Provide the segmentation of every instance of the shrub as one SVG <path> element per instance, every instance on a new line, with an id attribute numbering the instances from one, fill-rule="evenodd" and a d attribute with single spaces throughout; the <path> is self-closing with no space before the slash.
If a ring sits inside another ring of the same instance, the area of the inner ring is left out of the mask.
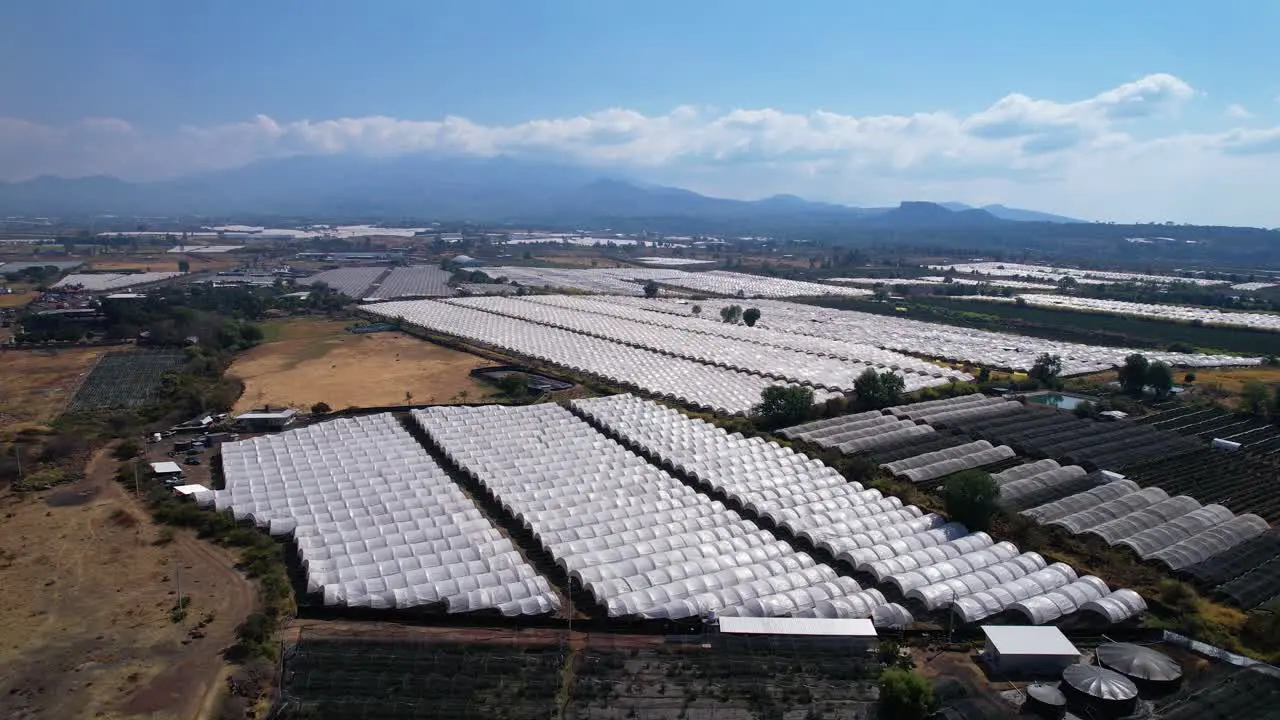
<path id="1" fill-rule="evenodd" d="M 771 429 L 802 423 L 810 417 L 814 401 L 813 390 L 803 386 L 771 386 L 761 391 L 761 403 L 755 407 L 754 411 L 762 425 Z"/>
<path id="2" fill-rule="evenodd" d="M 962 523 L 972 530 L 978 531 L 987 529 L 999 510 L 999 486 L 988 474 L 979 470 L 967 470 L 955 474 L 945 482 L 942 495 L 948 515 L 954 520 Z"/>
<path id="3" fill-rule="evenodd" d="M 750 327 L 755 325 L 761 315 L 761 313 L 759 309 L 752 307 L 743 311 L 742 315 L 742 319 L 745 324 Z"/>
<path id="4" fill-rule="evenodd" d="M 316 403 L 311 406 L 310 410 L 313 415 L 321 415 L 330 413 L 333 409 L 326 403 L 322 401 Z"/>
<path id="5" fill-rule="evenodd" d="M 920 720 L 927 716 L 933 704 L 933 691 L 928 681 L 913 671 L 900 668 L 891 668 L 884 671 L 880 677 L 879 716 L 885 720 Z"/>

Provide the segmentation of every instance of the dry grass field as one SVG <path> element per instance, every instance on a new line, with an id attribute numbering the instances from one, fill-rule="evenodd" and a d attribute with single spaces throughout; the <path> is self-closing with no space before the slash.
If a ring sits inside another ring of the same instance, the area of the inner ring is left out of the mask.
<path id="1" fill-rule="evenodd" d="M 1192 386 L 1203 386 L 1216 383 L 1224 391 L 1234 396 L 1238 396 L 1245 383 L 1256 381 L 1268 385 L 1274 385 L 1280 383 L 1280 367 L 1273 366 L 1219 368 L 1199 369 L 1195 370 L 1196 380 Z M 1184 379 L 1179 374 L 1175 379 L 1180 383 Z"/>
<path id="2" fill-rule="evenodd" d="M 40 425 L 50 422 L 63 410 L 84 377 L 102 355 L 109 351 L 128 350 L 127 346 L 104 348 L 73 348 L 53 350 L 0 350 L 0 376 L 3 380 L 3 390 L 0 394 L 0 437 L 23 426 Z"/>
<path id="3" fill-rule="evenodd" d="M 15 292 L 11 294 L 0 294 L 0 309 L 11 309 L 24 307 L 34 301 L 39 297 L 39 293 L 34 291 L 16 292 L 19 288 L 24 288 L 24 286 L 15 286 Z"/>
<path id="4" fill-rule="evenodd" d="M 106 718 L 141 717 L 192 720 L 209 716 L 219 696 L 228 668 L 220 653 L 234 642 L 234 627 L 256 607 L 256 589 L 234 569 L 235 559 L 228 551 L 196 540 L 188 531 L 179 532 L 171 542 L 158 543 L 159 530 L 112 478 L 116 464 L 104 450 L 89 464 L 84 482 L 24 498 L 0 491 L 0 587 L 7 588 L 0 609 L 0 699 L 4 718 Z M 182 579 L 182 594 L 191 598 L 184 623 L 173 623 L 169 613 L 176 601 L 179 571 Z M 191 635 L 197 624 L 211 615 L 201 638 Z"/>
<path id="5" fill-rule="evenodd" d="M 315 319 L 291 319 L 266 324 L 268 341 L 237 358 L 228 372 L 245 383 L 245 391 L 233 411 L 242 412 L 265 405 L 309 408 L 313 403 L 324 402 L 334 409 L 404 404 L 406 392 L 412 393 L 414 403 L 449 402 L 465 391 L 470 402 L 495 394 L 495 389 L 472 379 L 468 373 L 475 368 L 493 364 L 481 358 L 436 345 L 410 336 L 392 332 L 358 335 L 345 332 L 346 322 Z"/>
<path id="6" fill-rule="evenodd" d="M 91 270 L 102 271 L 119 271 L 134 270 L 156 272 L 179 272 L 178 262 L 182 260 L 189 262 L 191 272 L 226 270 L 240 266 L 244 261 L 238 254 L 214 254 L 216 255 L 155 253 L 146 255 L 130 256 L 110 256 L 90 260 L 87 267 Z"/>

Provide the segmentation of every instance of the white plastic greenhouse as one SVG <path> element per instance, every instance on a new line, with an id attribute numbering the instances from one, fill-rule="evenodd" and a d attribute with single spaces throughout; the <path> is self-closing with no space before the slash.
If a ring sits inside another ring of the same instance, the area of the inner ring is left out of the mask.
<path id="1" fill-rule="evenodd" d="M 1085 576 L 1072 583 L 1044 594 L 1013 603 L 1007 609 L 1021 614 L 1032 624 L 1039 625 L 1054 621 L 1064 616 L 1079 611 L 1086 604 L 1100 599 L 1112 593 L 1104 581 L 1094 576 Z"/>
<path id="2" fill-rule="evenodd" d="M 1105 624 L 1113 625 L 1143 614 L 1147 609 L 1147 605 L 1141 596 L 1135 591 L 1126 588 L 1122 588 L 1100 598 L 1087 602 L 1079 607 L 1079 612 L 1096 615 L 1102 619 Z"/>
<path id="3" fill-rule="evenodd" d="M 1023 577 L 1046 567 L 1047 563 L 1039 554 L 1031 552 L 1019 555 L 1009 560 L 989 566 L 971 573 L 930 585 L 909 590 L 906 594 L 908 600 L 918 604 L 930 612 L 942 609 L 954 603 L 959 598 L 971 595 Z"/>
<path id="4" fill-rule="evenodd" d="M 1053 502 L 1023 511 L 1021 514 L 1030 518 L 1041 524 L 1053 522 L 1095 506 L 1138 491 L 1138 485 L 1131 480 L 1118 480 L 1061 499 Z"/>
<path id="5" fill-rule="evenodd" d="M 1251 514 L 1242 514 L 1214 527 L 1153 553 L 1146 559 L 1157 560 L 1173 570 L 1180 570 L 1213 557 L 1269 530 L 1269 524 L 1259 516 Z"/>
<path id="6" fill-rule="evenodd" d="M 1125 537 L 1116 543 L 1132 550 L 1140 557 L 1146 559 L 1155 553 L 1208 530 L 1223 525 L 1235 517 L 1234 513 L 1221 505 L 1211 504 L 1196 509 L 1158 525 L 1135 533 Z"/>
<path id="7" fill-rule="evenodd" d="M 292 534 L 307 577 L 308 591 L 323 595 L 324 604 L 387 609 L 442 604 L 450 613 L 494 609 L 505 615 L 544 614 L 559 608 L 558 598 L 547 583 L 498 532 L 394 417 L 389 414 L 350 419 L 341 419 L 279 434 L 223 444 L 222 451 L 226 488 L 212 497 L 216 509 L 233 511 L 237 519 L 247 519 L 277 535 Z"/>
<path id="8" fill-rule="evenodd" d="M 836 581 L 836 572 L 786 544 L 766 537 L 759 528 L 632 453 L 559 406 L 544 404 L 529 406 L 438 407 L 415 411 L 414 416 L 436 446 L 482 485 L 510 514 L 527 527 L 551 557 L 604 606 L 609 615 L 664 619 L 695 617 L 734 606 L 744 613 L 747 601 Z M 792 480 L 808 459 L 798 456 L 787 464 Z M 650 542 L 644 553 L 630 553 L 627 546 Z M 815 470 L 825 467 L 808 460 Z"/>
<path id="9" fill-rule="evenodd" d="M 1180 495 L 1162 500 L 1149 506 L 1095 526 L 1085 529 L 1086 533 L 1100 537 L 1111 546 L 1124 539 L 1143 531 L 1150 529 L 1201 508 L 1201 504 L 1192 497 Z"/>
<path id="10" fill-rule="evenodd" d="M 1038 570 L 1021 577 L 955 600 L 952 606 L 953 611 L 962 622 L 972 623 L 1002 612 L 1015 603 L 1050 592 L 1078 580 L 1075 570 L 1062 563 L 1055 563 L 1043 569 Z"/>

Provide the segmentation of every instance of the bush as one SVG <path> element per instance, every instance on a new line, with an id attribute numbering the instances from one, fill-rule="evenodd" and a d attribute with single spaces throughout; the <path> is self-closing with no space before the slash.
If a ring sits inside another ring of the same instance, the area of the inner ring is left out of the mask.
<path id="1" fill-rule="evenodd" d="M 333 409 L 326 403 L 322 401 L 316 403 L 311 406 L 310 411 L 313 415 L 322 415 L 330 413 Z"/>
<path id="2" fill-rule="evenodd" d="M 742 315 L 742 319 L 745 324 L 750 327 L 755 325 L 761 315 L 761 313 L 759 309 L 752 307 L 743 311 Z"/>
<path id="3" fill-rule="evenodd" d="M 810 417 L 814 401 L 813 390 L 803 386 L 771 386 L 761 391 L 761 403 L 753 409 L 763 427 L 774 429 L 802 423 Z"/>
<path id="4" fill-rule="evenodd" d="M 880 677 L 879 716 L 885 720 L 922 720 L 929 712 L 933 704 L 933 691 L 928 681 L 913 671 L 899 668 L 891 668 L 884 671 Z"/>
<path id="5" fill-rule="evenodd" d="M 942 493 L 947 512 L 951 519 L 964 524 L 972 531 L 987 530 L 999 510 L 998 502 L 1000 493 L 998 484 L 986 473 L 979 470 L 967 470 L 955 474 L 946 481 Z"/>
<path id="6" fill-rule="evenodd" d="M 860 407 L 866 410 L 882 409 L 899 403 L 905 384 L 902 377 L 890 371 L 878 372 L 869 367 L 855 380 L 854 395 Z"/>

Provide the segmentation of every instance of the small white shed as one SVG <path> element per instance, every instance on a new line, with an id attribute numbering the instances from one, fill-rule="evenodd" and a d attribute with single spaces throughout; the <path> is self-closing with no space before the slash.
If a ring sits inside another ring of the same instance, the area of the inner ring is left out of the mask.
<path id="1" fill-rule="evenodd" d="M 1067 667 L 1079 662 L 1080 652 L 1056 626 L 982 626 L 982 630 L 986 637 L 985 654 L 992 666 L 1005 675 L 1016 676 L 1058 674 Z"/>

